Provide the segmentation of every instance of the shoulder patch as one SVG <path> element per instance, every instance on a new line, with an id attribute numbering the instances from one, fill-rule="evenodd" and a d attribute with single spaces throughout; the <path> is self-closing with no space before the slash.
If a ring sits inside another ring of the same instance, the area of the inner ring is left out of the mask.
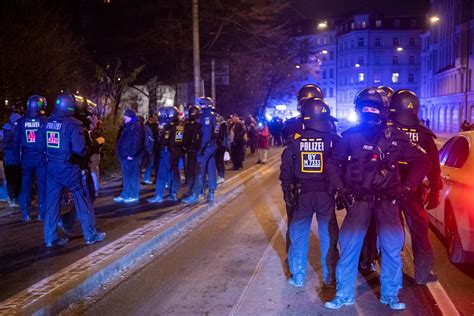
<path id="1" fill-rule="evenodd" d="M 294 137 L 295 140 L 300 138 L 302 136 L 300 134 L 296 133 L 295 132 Z"/>

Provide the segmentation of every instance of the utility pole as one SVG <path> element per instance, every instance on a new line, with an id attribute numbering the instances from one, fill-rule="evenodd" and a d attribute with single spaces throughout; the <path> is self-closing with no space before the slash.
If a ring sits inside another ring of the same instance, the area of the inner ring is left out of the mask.
<path id="1" fill-rule="evenodd" d="M 196 98 L 203 96 L 203 91 L 201 91 L 201 83 L 200 60 L 200 54 L 199 31 L 199 27 L 198 4 L 198 0 L 192 0 L 192 14 L 193 36 L 193 53 L 194 75 L 194 93 Z"/>
<path id="2" fill-rule="evenodd" d="M 216 103 L 216 96 L 215 71 L 215 62 L 214 57 L 211 62 L 211 96 L 214 102 L 215 105 Z"/>

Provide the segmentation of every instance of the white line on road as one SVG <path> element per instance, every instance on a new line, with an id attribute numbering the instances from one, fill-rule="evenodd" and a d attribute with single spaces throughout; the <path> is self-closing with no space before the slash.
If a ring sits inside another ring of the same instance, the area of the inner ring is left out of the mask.
<path id="1" fill-rule="evenodd" d="M 456 316 L 460 315 L 459 311 L 456 308 L 454 304 L 449 297 L 447 293 L 439 281 L 429 283 L 426 285 L 437 305 L 443 315 Z M 407 228 L 407 225 L 404 226 L 406 242 L 407 247 L 405 249 L 412 259 L 414 258 L 412 251 L 412 243 L 411 236 Z"/>
<path id="2" fill-rule="evenodd" d="M 238 311 L 249 290 L 251 286 L 254 282 L 258 273 L 261 270 L 264 260 L 272 249 L 275 242 L 283 228 L 286 224 L 286 217 L 283 217 L 279 224 L 279 225 L 266 249 L 258 262 L 256 267 L 254 271 L 237 302 L 234 306 L 229 315 L 235 316 Z"/>

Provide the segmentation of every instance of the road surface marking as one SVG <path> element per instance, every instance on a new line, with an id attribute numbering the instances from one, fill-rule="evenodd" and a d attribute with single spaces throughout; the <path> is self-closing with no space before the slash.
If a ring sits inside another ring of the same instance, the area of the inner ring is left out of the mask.
<path id="1" fill-rule="evenodd" d="M 280 233 L 286 225 L 286 217 L 283 217 L 279 224 L 279 225 L 266 249 L 261 257 L 258 262 L 256 267 L 254 271 L 237 302 L 231 310 L 230 315 L 235 316 L 238 311 L 250 288 L 254 282 L 258 273 L 259 273 L 262 267 L 263 263 L 266 258 L 268 254 L 273 248 L 274 244 Z"/>
<path id="2" fill-rule="evenodd" d="M 458 311 L 439 281 L 430 283 L 426 284 L 426 285 L 437 305 L 443 315 L 456 316 L 460 315 L 459 311 Z M 407 247 L 405 248 L 407 252 L 412 259 L 414 258 L 412 251 L 412 243 L 411 236 L 408 230 L 406 224 L 404 227 Z"/>

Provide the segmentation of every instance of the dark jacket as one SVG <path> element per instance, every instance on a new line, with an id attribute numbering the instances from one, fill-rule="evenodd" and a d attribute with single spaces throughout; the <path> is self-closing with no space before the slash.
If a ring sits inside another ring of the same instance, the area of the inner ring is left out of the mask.
<path id="1" fill-rule="evenodd" d="M 116 149 L 117 155 L 120 160 L 127 160 L 127 157 L 138 158 L 142 158 L 144 154 L 144 136 L 145 138 L 144 128 L 143 124 L 135 118 L 134 118 L 122 127 L 119 135 Z"/>
<path id="2" fill-rule="evenodd" d="M 194 121 L 190 121 L 186 123 L 184 131 L 184 147 L 187 152 L 196 152 L 200 150 L 201 146 L 201 126 L 199 122 L 195 120 Z"/>
<path id="3" fill-rule="evenodd" d="M 10 117 L 10 121 L 6 123 L 3 127 L 3 149 L 4 155 L 3 159 L 5 165 L 20 165 L 20 154 L 19 145 L 20 145 L 18 141 L 15 142 L 15 134 L 17 127 L 18 120 L 22 117 L 18 113 L 13 113 Z"/>

